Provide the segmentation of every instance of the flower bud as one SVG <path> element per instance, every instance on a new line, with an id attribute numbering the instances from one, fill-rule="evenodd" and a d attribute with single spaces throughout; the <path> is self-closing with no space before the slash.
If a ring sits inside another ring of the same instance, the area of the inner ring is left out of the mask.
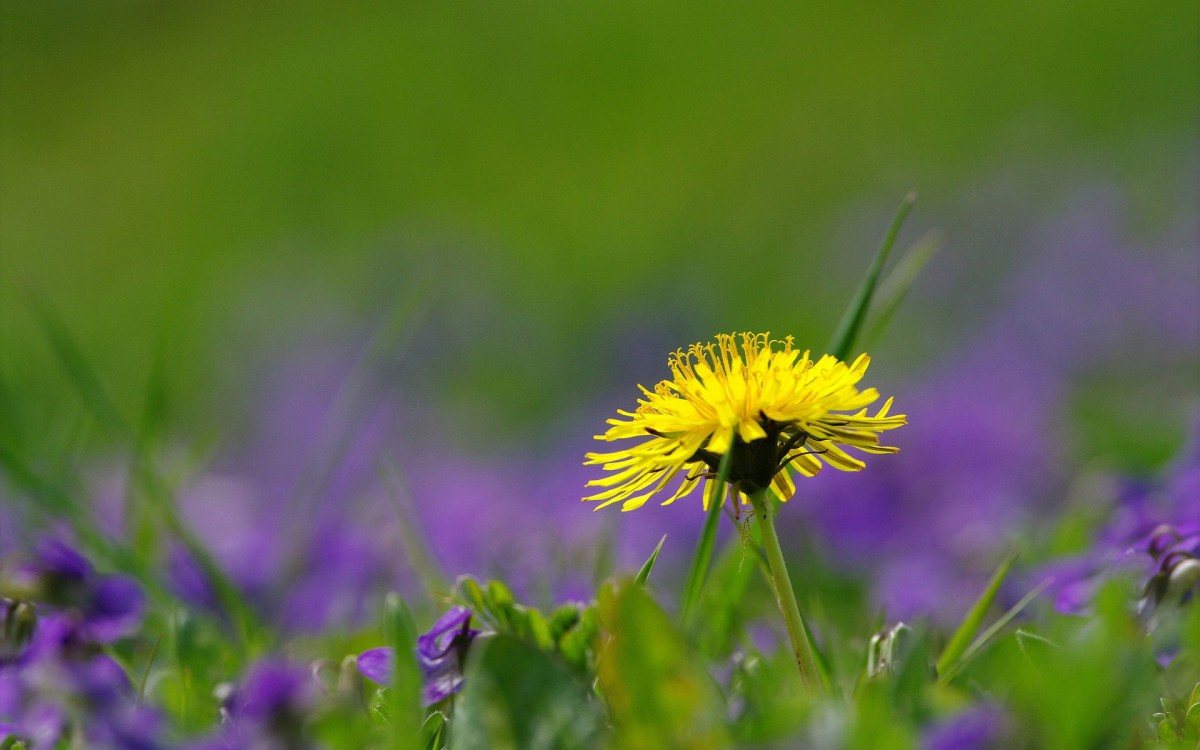
<path id="1" fill-rule="evenodd" d="M 877 633 L 871 637 L 868 647 L 868 662 L 867 669 L 869 677 L 875 677 L 883 673 L 893 674 L 899 667 L 899 661 L 904 652 L 904 647 L 912 638 L 912 629 L 901 621 L 890 629 Z"/>
<path id="2" fill-rule="evenodd" d="M 1168 601 L 1181 601 L 1200 581 L 1200 560 L 1188 557 L 1179 561 L 1173 566 L 1168 574 L 1164 599 Z"/>
<path id="3" fill-rule="evenodd" d="M 8 602 L 4 616 L 2 633 L 0 635 L 0 661 L 15 656 L 20 653 L 32 638 L 37 626 L 37 616 L 35 606 L 29 603 L 18 601 Z"/>

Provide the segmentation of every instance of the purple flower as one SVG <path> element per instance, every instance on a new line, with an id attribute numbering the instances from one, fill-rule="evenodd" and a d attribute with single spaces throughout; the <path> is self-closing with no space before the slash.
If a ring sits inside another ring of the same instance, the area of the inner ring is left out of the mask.
<path id="1" fill-rule="evenodd" d="M 1096 592 L 1105 581 L 1117 576 L 1127 576 L 1143 587 L 1138 609 L 1147 616 L 1149 630 L 1154 630 L 1154 611 L 1165 602 L 1184 602 L 1194 597 L 1200 582 L 1200 507 L 1194 501 L 1197 479 L 1200 475 L 1200 418 L 1193 421 L 1189 443 L 1159 481 L 1126 482 L 1116 497 L 1106 525 L 1098 532 L 1096 548 L 1070 559 L 1057 561 L 1037 571 L 1040 578 L 1049 576 L 1052 582 L 1046 593 L 1053 598 L 1057 611 L 1066 614 L 1084 614 L 1088 612 Z"/>
<path id="2" fill-rule="evenodd" d="M 462 607 L 454 607 L 442 615 L 429 631 L 418 638 L 417 647 L 417 657 L 425 677 L 423 696 L 426 705 L 436 703 L 461 690 L 463 680 L 462 671 L 463 663 L 469 644 L 481 632 L 469 627 L 472 612 Z"/>
<path id="3" fill-rule="evenodd" d="M 464 607 L 453 607 L 441 616 L 429 630 L 418 637 L 415 654 L 424 676 L 422 695 L 424 706 L 432 705 L 461 690 L 463 683 L 463 663 L 471 641 L 482 632 L 470 627 L 472 613 Z M 358 658 L 358 667 L 363 675 L 376 682 L 390 685 L 394 666 L 394 650 L 388 646 L 364 651 Z"/>
<path id="4" fill-rule="evenodd" d="M 223 711 L 227 718 L 226 735 L 232 747 L 260 750 L 298 750 L 311 747 L 304 730 L 305 721 L 313 713 L 319 698 L 319 687 L 306 669 L 286 662 L 269 660 L 257 663 L 246 676 L 242 683 L 226 700 Z"/>
<path id="5" fill-rule="evenodd" d="M 357 665 L 361 673 L 368 678 L 380 684 L 390 685 L 394 671 L 394 649 L 390 647 L 379 647 L 362 652 L 357 658 Z"/>
<path id="6" fill-rule="evenodd" d="M 11 720 L 10 734 L 25 740 L 32 747 L 51 746 L 61 738 L 76 733 L 92 748 L 120 748 L 124 750 L 152 750 L 160 747 L 160 718 L 156 712 L 138 705 L 134 699 L 132 686 L 123 669 L 111 658 L 105 654 L 77 612 L 66 612 L 39 618 L 31 641 L 17 657 L 0 667 L 0 714 Z"/>
<path id="7" fill-rule="evenodd" d="M 183 600 L 220 617 L 225 615 L 218 602 L 218 598 L 208 577 L 194 555 L 181 545 L 173 545 L 168 553 L 166 563 L 167 577 L 172 590 Z"/>
<path id="8" fill-rule="evenodd" d="M 91 637 L 100 643 L 110 643 L 134 632 L 140 624 L 144 613 L 145 598 L 141 588 L 135 580 L 126 576 L 111 575 L 97 577 L 94 582 L 89 602 L 83 613 Z"/>
<path id="9" fill-rule="evenodd" d="M 18 600 L 42 602 L 61 611 L 75 613 L 86 639 L 100 643 L 110 643 L 135 631 L 141 621 L 145 606 L 145 597 L 136 581 L 126 576 L 99 574 L 85 557 L 64 541 L 53 537 L 46 537 L 38 543 L 32 557 L 18 560 L 0 573 L 0 591 Z"/>
<path id="10" fill-rule="evenodd" d="M 984 705 L 968 709 L 933 726 L 924 734 L 922 747 L 926 750 L 987 750 L 991 748 L 1001 748 L 1010 746 L 1004 741 L 1007 727 L 1006 717 L 1000 709 L 992 706 Z"/>

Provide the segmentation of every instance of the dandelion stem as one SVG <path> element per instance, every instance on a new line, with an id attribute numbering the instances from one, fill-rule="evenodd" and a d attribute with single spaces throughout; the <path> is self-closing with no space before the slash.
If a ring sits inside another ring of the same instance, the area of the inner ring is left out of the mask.
<path id="1" fill-rule="evenodd" d="M 804 622 L 800 612 L 783 556 L 775 526 L 775 509 L 769 497 L 769 488 L 762 488 L 748 495 L 761 529 L 777 603 L 784 617 L 790 641 L 803 683 L 811 691 L 823 689 L 819 673 Z"/>

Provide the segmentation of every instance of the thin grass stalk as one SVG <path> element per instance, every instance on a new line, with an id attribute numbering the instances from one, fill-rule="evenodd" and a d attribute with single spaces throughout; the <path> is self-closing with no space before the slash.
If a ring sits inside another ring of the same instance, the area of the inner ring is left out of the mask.
<path id="1" fill-rule="evenodd" d="M 777 603 L 784 617 L 792 649 L 799 669 L 802 682 L 812 692 L 823 692 L 825 688 L 810 642 L 810 637 L 799 608 L 786 566 L 775 525 L 775 510 L 769 495 L 769 488 L 763 487 L 751 493 L 749 497 L 761 530 L 765 549 L 770 568 L 772 585 L 775 591 Z"/>

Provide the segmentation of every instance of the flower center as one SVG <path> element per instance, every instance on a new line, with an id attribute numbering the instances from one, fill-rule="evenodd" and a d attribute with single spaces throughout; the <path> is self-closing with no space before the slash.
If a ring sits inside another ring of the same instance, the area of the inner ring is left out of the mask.
<path id="1" fill-rule="evenodd" d="M 767 434 L 763 437 L 747 442 L 734 435 L 732 463 L 730 468 L 729 483 L 738 487 L 739 491 L 749 494 L 770 485 L 776 474 L 785 467 L 789 455 L 803 447 L 809 436 L 793 427 L 764 418 L 759 423 Z M 702 447 L 688 461 L 700 461 L 707 465 L 715 475 L 718 471 L 722 456 Z"/>

